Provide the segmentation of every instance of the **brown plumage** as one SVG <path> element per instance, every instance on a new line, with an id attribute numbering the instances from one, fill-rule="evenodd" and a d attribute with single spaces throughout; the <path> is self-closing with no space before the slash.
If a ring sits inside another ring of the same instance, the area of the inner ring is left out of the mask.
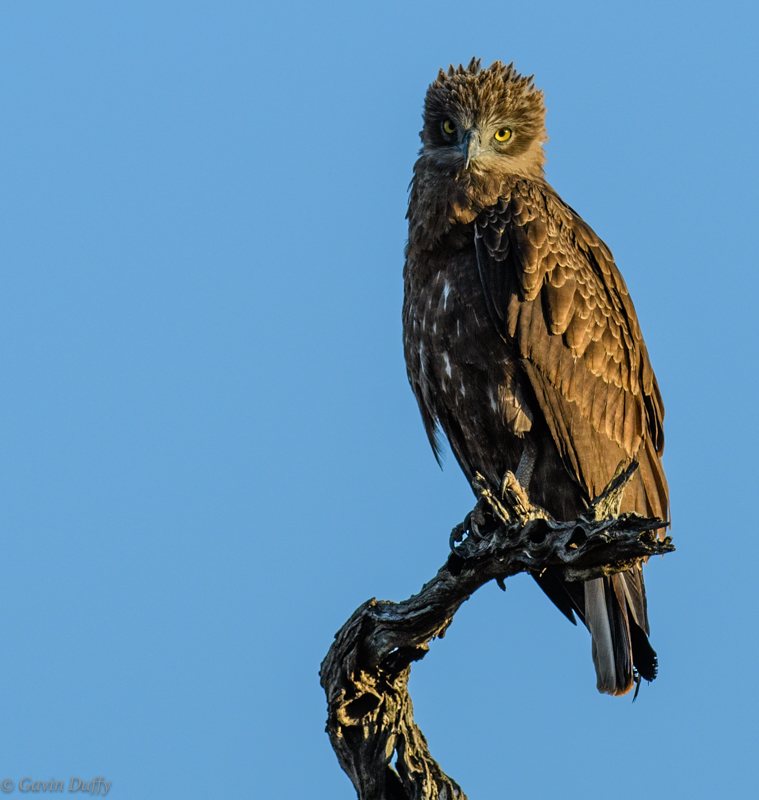
<path id="1" fill-rule="evenodd" d="M 663 405 L 632 302 L 609 249 L 545 181 L 543 170 L 545 134 L 543 93 L 513 69 L 498 62 L 483 70 L 475 59 L 466 67 L 441 71 L 426 95 L 421 155 L 415 165 L 409 207 L 409 238 L 405 271 L 404 344 L 408 373 L 432 447 L 438 456 L 437 428 L 441 428 L 470 483 L 477 471 L 498 486 L 507 470 L 516 471 L 533 500 L 561 519 L 574 518 L 608 483 L 621 461 L 636 458 L 641 466 L 625 497 L 623 509 L 663 518 L 668 515 L 668 490 L 660 458 L 663 450 Z M 585 584 L 567 583 L 549 570 L 535 579 L 558 607 L 573 621 L 576 612 L 590 629 L 599 690 L 611 694 L 626 694 L 639 676 L 651 681 L 656 675 L 656 655 L 650 645 L 643 575 L 640 568 Z"/>

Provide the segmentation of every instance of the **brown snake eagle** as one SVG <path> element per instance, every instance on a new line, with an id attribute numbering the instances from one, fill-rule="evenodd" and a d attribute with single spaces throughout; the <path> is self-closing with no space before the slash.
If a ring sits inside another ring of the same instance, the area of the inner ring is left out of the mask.
<path id="1" fill-rule="evenodd" d="M 542 92 L 512 67 L 496 62 L 484 70 L 474 58 L 470 64 L 440 72 L 426 94 L 420 156 L 415 164 L 408 211 L 409 235 L 404 276 L 404 347 L 408 373 L 432 447 L 438 456 L 437 429 L 441 428 L 470 483 L 478 472 L 498 487 L 506 471 L 514 471 L 533 501 L 560 519 L 573 519 L 605 488 L 621 461 L 636 458 L 641 465 L 625 495 L 622 510 L 667 519 L 668 489 L 662 465 L 664 407 L 632 302 L 610 251 L 581 217 L 560 198 L 544 177 L 545 106 Z M 648 640 L 649 628 L 641 564 L 629 571 L 583 583 L 566 582 L 550 570 L 534 577 L 548 596 L 573 623 L 577 614 L 590 630 L 598 690 L 612 695 L 626 694 L 641 677 L 651 681 L 657 674 L 657 657 Z"/>

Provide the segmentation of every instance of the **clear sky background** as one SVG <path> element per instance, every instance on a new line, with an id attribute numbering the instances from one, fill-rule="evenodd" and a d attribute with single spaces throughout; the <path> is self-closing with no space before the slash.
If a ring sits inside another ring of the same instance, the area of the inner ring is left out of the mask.
<path id="1" fill-rule="evenodd" d="M 548 112 L 548 180 L 612 248 L 634 299 L 666 403 L 666 455 L 676 553 L 646 567 L 653 642 L 660 655 L 660 677 L 632 702 L 597 695 L 587 631 L 570 626 L 526 575 L 477 592 L 411 677 L 416 716 L 437 759 L 472 798 L 744 798 L 756 795 L 757 711 L 756 489 L 757 417 L 757 10 L 748 2 L 313 3 L 187 2 L 6 2 L 0 4 L 0 250 L 2 254 L 0 423 L 0 779 L 107 776 L 113 798 L 353 798 L 324 733 L 326 707 L 317 672 L 336 630 L 369 597 L 403 600 L 430 578 L 446 557 L 448 532 L 472 506 L 472 496 L 452 456 L 442 473 L 434 462 L 405 373 L 400 334 L 407 188 L 417 150 L 424 92 L 440 66 L 480 57 L 514 62 L 546 91 Z"/>

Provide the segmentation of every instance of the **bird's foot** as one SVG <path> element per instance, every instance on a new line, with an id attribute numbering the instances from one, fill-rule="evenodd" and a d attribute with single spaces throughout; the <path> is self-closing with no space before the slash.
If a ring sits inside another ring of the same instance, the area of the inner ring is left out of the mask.
<path id="1" fill-rule="evenodd" d="M 494 517 L 491 504 L 486 497 L 480 497 L 474 508 L 466 517 L 463 522 L 453 528 L 449 540 L 450 549 L 455 555 L 465 559 L 472 557 L 472 549 L 479 550 L 488 543 L 500 524 Z"/>

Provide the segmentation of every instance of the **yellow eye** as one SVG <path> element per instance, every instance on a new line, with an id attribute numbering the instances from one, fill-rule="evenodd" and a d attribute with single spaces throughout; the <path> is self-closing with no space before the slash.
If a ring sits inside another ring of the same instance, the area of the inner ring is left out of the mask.
<path id="1" fill-rule="evenodd" d="M 455 126 L 452 121 L 447 119 L 442 124 L 442 128 L 444 132 L 449 135 L 453 134 L 456 130 Z"/>
<path id="2" fill-rule="evenodd" d="M 502 128 L 496 131 L 495 136 L 496 141 L 502 142 L 508 141 L 511 137 L 512 133 L 510 129 L 506 128 Z"/>

